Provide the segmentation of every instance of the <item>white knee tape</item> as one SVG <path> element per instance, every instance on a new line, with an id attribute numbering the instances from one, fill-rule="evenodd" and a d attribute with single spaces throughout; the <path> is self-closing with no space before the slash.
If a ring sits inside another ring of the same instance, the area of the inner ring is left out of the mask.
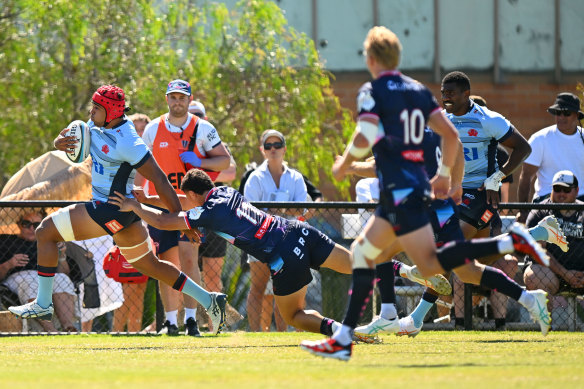
<path id="1" fill-rule="evenodd" d="M 134 246 L 129 247 L 125 247 L 117 246 L 119 247 L 121 252 L 128 263 L 133 263 L 139 260 L 145 256 L 152 251 L 151 239 L 148 237 L 146 240 Z M 144 245 L 145 242 L 148 250 L 141 254 L 129 254 L 129 251 Z"/>
<path id="2" fill-rule="evenodd" d="M 72 226 L 69 209 L 67 208 L 63 208 L 51 215 L 54 224 L 62 237 L 65 241 L 74 241 L 75 239 Z"/>
<path id="3" fill-rule="evenodd" d="M 381 253 L 383 251 L 370 243 L 366 237 L 364 237 L 360 244 L 356 241 L 352 244 L 353 267 L 354 269 L 361 268 L 369 268 L 367 261 L 367 259 L 372 260 L 376 259 Z"/>

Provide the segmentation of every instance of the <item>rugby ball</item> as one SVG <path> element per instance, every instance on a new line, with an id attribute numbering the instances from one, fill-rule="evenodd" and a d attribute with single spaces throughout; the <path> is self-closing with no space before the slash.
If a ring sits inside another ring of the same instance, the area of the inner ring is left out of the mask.
<path id="1" fill-rule="evenodd" d="M 72 162 L 77 163 L 82 162 L 89 156 L 90 152 L 90 143 L 91 138 L 90 134 L 90 130 L 87 124 L 80 120 L 75 120 L 69 124 L 66 131 L 65 136 L 73 136 L 79 141 L 74 147 L 74 151 L 65 153 Z"/>

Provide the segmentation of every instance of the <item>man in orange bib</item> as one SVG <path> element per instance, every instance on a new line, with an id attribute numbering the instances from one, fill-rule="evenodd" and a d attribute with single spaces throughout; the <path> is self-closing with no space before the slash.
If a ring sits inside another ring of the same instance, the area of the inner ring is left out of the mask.
<path id="1" fill-rule="evenodd" d="M 214 179 L 218 176 L 219 172 L 229 167 L 230 157 L 214 126 L 207 121 L 188 112 L 189 103 L 193 100 L 190 83 L 183 80 L 173 80 L 168 84 L 166 96 L 169 112 L 151 121 L 144 131 L 143 138 L 158 163 L 177 192 L 182 194 L 180 187 L 182 179 L 187 171 L 192 168 L 197 168 L 205 171 Z M 198 247 L 183 239 L 178 231 L 162 231 L 149 227 L 151 237 L 159 243 L 159 255 L 161 259 L 180 266 L 181 270 L 199 283 L 201 279 L 198 263 Z M 177 317 L 180 295 L 173 290 L 161 284 L 160 290 L 166 316 L 166 320 L 161 332 L 171 335 L 178 334 Z M 200 336 L 196 320 L 196 300 L 186 297 L 184 301 L 185 305 L 185 326 L 187 335 Z M 151 182 L 145 182 L 145 191 L 152 196 L 157 194 Z"/>

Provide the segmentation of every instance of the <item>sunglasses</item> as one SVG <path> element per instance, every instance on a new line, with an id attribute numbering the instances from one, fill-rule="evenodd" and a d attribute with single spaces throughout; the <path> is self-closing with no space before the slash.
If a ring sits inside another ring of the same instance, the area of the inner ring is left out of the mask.
<path id="1" fill-rule="evenodd" d="M 572 111 L 564 110 L 556 110 L 554 113 L 555 116 L 561 116 L 568 117 L 572 115 Z"/>
<path id="2" fill-rule="evenodd" d="M 567 187 L 563 186 L 556 185 L 558 186 L 553 186 L 553 191 L 557 193 L 563 192 L 564 193 L 569 194 L 575 188 L 571 187 Z"/>
<path id="3" fill-rule="evenodd" d="M 275 142 L 273 143 L 265 143 L 264 145 L 264 149 L 267 150 L 271 150 L 272 148 L 273 147 L 278 150 L 283 148 L 284 147 L 284 143 L 282 142 Z"/>
<path id="4" fill-rule="evenodd" d="M 21 227 L 25 228 L 26 229 L 31 227 L 31 226 L 35 229 L 42 223 L 38 222 L 32 222 L 28 220 L 22 220 L 20 223 Z"/>

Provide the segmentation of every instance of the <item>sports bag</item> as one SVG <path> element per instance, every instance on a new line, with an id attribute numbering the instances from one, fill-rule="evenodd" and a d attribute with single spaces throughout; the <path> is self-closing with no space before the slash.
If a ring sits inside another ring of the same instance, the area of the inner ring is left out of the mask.
<path id="1" fill-rule="evenodd" d="M 107 277 L 111 278 L 120 283 L 133 283 L 137 284 L 144 283 L 148 280 L 148 276 L 144 275 L 137 270 L 129 263 L 126 260 L 117 246 L 113 246 L 106 255 L 103 262 L 103 268 Z"/>

